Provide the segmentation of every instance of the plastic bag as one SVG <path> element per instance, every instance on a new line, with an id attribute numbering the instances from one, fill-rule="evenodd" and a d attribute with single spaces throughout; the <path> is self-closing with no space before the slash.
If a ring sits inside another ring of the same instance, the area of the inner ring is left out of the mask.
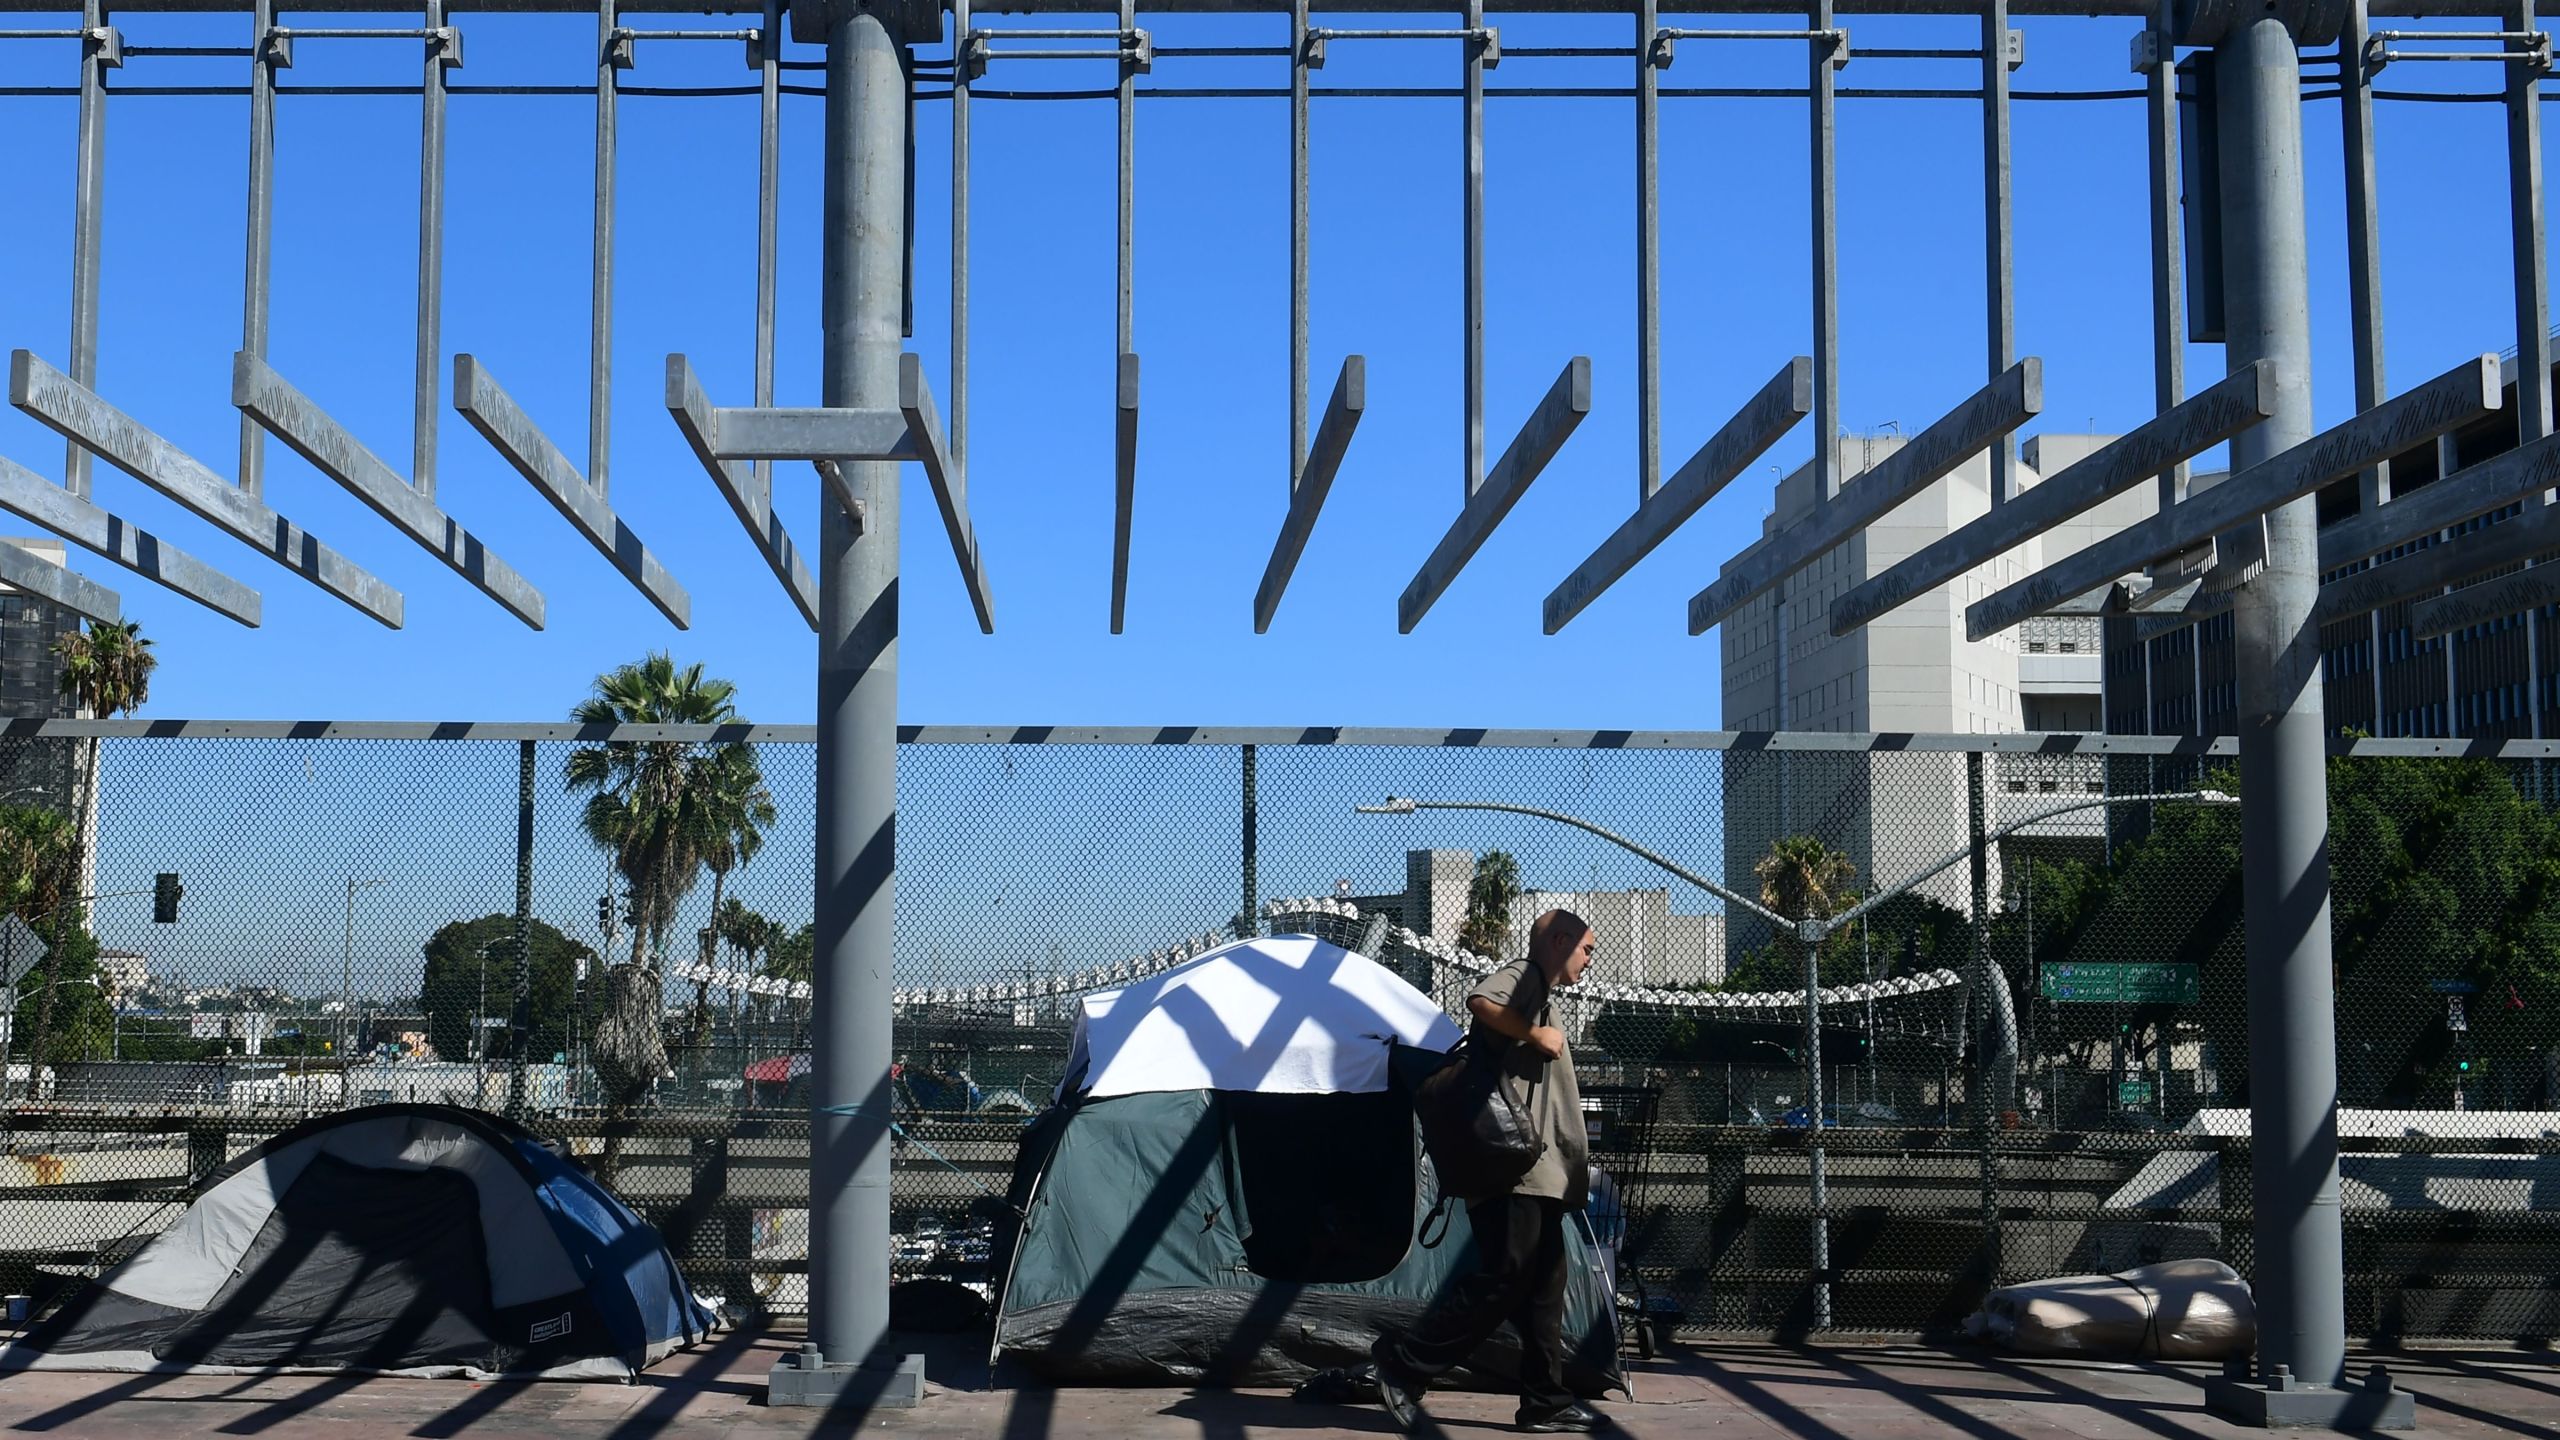
<path id="1" fill-rule="evenodd" d="M 2256 1314 L 2249 1288 L 2234 1269 L 2215 1259 L 2189 1259 L 2103 1275 L 2068 1276 L 2002 1288 L 1989 1295 L 1982 1310 L 1965 1320 L 1966 1333 L 2020 1353 L 2180 1359 L 2216 1359 L 2255 1351 Z"/>

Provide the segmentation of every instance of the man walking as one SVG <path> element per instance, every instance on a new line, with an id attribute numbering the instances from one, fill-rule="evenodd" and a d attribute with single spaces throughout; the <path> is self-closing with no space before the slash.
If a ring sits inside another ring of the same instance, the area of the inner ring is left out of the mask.
<path id="1" fill-rule="evenodd" d="M 1383 1404 L 1400 1429 L 1412 1433 L 1421 1423 L 1420 1397 L 1430 1381 L 1461 1364 L 1508 1319 L 1521 1340 L 1519 1429 L 1531 1433 L 1589 1432 L 1607 1422 L 1565 1388 L 1562 1377 L 1565 1270 L 1563 1216 L 1585 1204 L 1589 1182 L 1587 1143 L 1572 1055 L 1550 1003 L 1553 990 L 1577 983 L 1595 953 L 1591 927 L 1579 916 L 1559 908 L 1544 912 L 1533 922 L 1529 955 L 1493 971 L 1468 997 L 1473 1024 L 1471 1043 L 1498 1055 L 1503 1090 L 1529 1118 L 1546 1146 L 1535 1166 L 1506 1194 L 1478 1200 L 1467 1207 L 1481 1269 L 1453 1286 L 1406 1333 L 1382 1337 L 1371 1350 Z"/>

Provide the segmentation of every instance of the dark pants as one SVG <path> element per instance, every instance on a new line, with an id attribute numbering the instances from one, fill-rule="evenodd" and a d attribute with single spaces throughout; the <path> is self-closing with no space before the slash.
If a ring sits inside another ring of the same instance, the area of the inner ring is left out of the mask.
<path id="1" fill-rule="evenodd" d="M 1406 1380 L 1425 1383 L 1466 1362 L 1506 1320 L 1513 1322 L 1522 1344 L 1520 1391 L 1523 1409 L 1543 1411 L 1564 1407 L 1575 1399 L 1562 1380 L 1565 1267 L 1561 1203 L 1558 1199 L 1513 1195 L 1471 1204 L 1468 1209 L 1480 1268 L 1445 1292 L 1409 1330 L 1391 1341 L 1386 1356 Z"/>

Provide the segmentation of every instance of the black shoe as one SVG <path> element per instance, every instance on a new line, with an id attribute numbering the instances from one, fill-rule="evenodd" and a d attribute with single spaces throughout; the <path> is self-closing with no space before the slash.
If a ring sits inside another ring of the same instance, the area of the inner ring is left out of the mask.
<path id="1" fill-rule="evenodd" d="M 1515 1417 L 1515 1428 L 1525 1433 L 1590 1433 L 1609 1428 L 1613 1422 L 1577 1400 L 1555 1409 L 1534 1411 L 1524 1408 Z"/>
<path id="2" fill-rule="evenodd" d="M 1372 1345 L 1371 1357 L 1380 1403 L 1397 1429 L 1404 1434 L 1413 1434 L 1421 1428 L 1424 1416 L 1420 1405 L 1422 1387 L 1406 1378 L 1391 1361 L 1386 1339 L 1382 1338 Z"/>

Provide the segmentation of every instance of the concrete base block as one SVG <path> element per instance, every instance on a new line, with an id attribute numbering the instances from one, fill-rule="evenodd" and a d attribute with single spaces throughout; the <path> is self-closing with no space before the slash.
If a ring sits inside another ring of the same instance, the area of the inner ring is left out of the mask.
<path id="1" fill-rule="evenodd" d="M 910 1409 L 918 1406 L 924 1395 L 924 1359 L 923 1355 L 883 1356 L 862 1363 L 831 1363 L 820 1360 L 814 1349 L 781 1356 L 770 1373 L 766 1398 L 767 1406 L 879 1409 Z"/>
<path id="2" fill-rule="evenodd" d="M 2384 1367 L 2376 1365 L 2355 1385 L 2336 1388 L 2303 1384 L 2279 1367 L 2273 1378 L 2257 1379 L 2226 1376 L 2206 1382 L 2207 1411 L 2234 1423 L 2262 1428 L 2317 1429 L 2344 1431 L 2414 1430 L 2416 1426 L 2414 1395 L 2396 1388 Z"/>

